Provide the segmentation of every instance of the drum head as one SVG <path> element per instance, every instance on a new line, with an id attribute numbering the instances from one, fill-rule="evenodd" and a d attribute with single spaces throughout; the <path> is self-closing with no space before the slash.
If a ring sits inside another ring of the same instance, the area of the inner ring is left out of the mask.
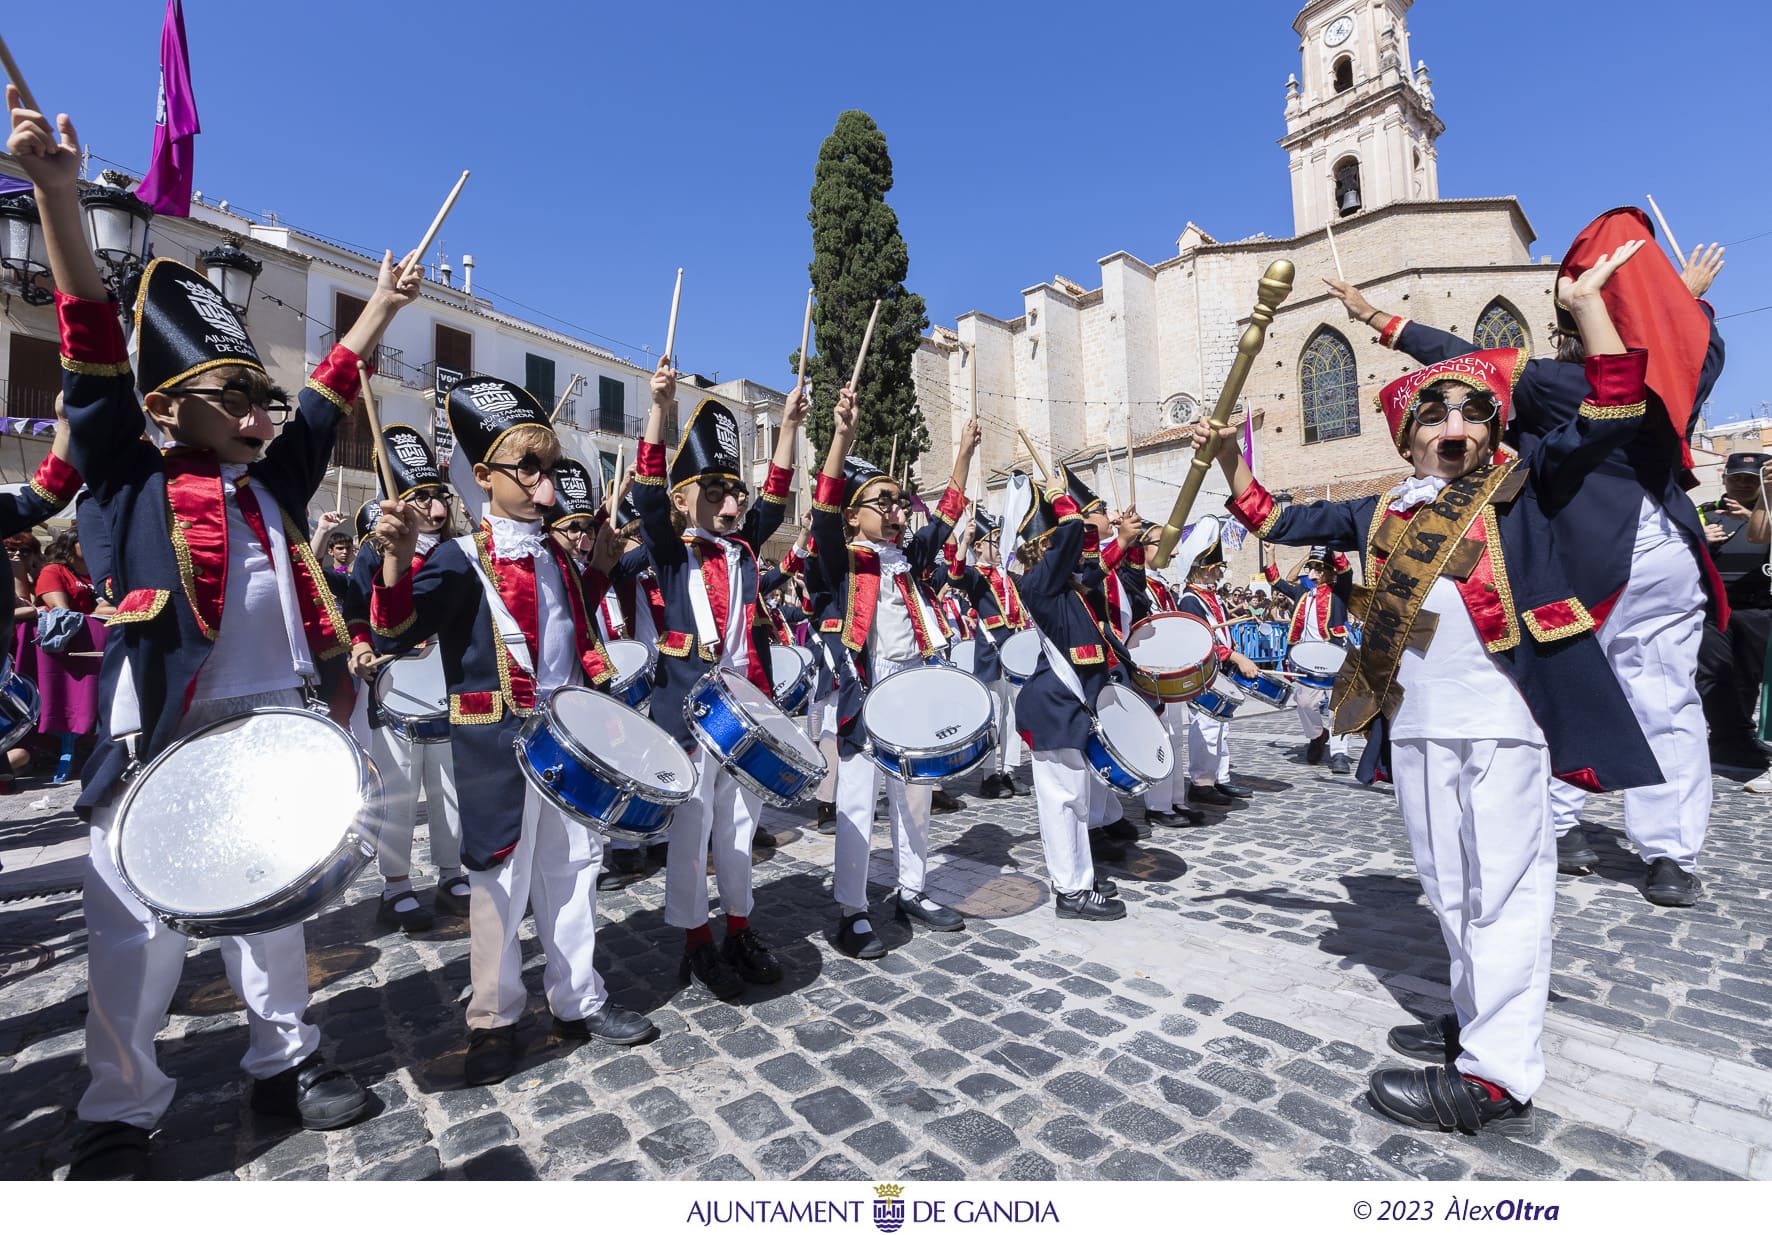
<path id="1" fill-rule="evenodd" d="M 777 695 L 787 690 L 812 670 L 813 659 L 810 653 L 803 647 L 772 644 L 767 647 L 770 664 L 770 677 Z"/>
<path id="2" fill-rule="evenodd" d="M 333 854 L 366 807 L 365 764 L 349 733 L 314 713 L 282 709 L 252 713 L 222 721 L 175 743 L 136 778 L 115 822 L 118 863 L 129 884 L 152 907 L 178 914 L 214 914 L 254 905 L 294 885 Z"/>
<path id="3" fill-rule="evenodd" d="M 675 740 L 657 724 L 611 696 L 582 687 L 566 687 L 555 692 L 548 701 L 549 715 L 555 735 L 578 747 L 592 759 L 640 787 L 682 793 L 694 785 L 694 773 L 689 758 Z"/>
<path id="4" fill-rule="evenodd" d="M 732 669 L 723 668 L 718 671 L 720 681 L 738 707 L 769 740 L 776 750 L 793 750 L 809 765 L 823 764 L 823 757 L 813 743 L 807 739 L 798 722 L 784 713 L 742 674 Z"/>
<path id="5" fill-rule="evenodd" d="M 870 689 L 862 717 L 868 735 L 897 751 L 939 751 L 958 747 L 990 725 L 992 713 L 990 691 L 974 677 L 947 666 L 928 666 L 899 671 Z"/>
<path id="6" fill-rule="evenodd" d="M 449 693 L 438 645 L 433 642 L 418 651 L 397 659 L 385 666 L 375 679 L 375 701 L 381 709 L 401 717 L 427 717 L 449 713 Z"/>
<path id="7" fill-rule="evenodd" d="M 624 639 L 605 642 L 605 648 L 616 674 L 609 685 L 616 689 L 624 688 L 647 671 L 650 661 L 650 654 L 646 645 L 638 641 Z"/>
<path id="8" fill-rule="evenodd" d="M 977 673 L 977 646 L 973 640 L 958 640 L 950 647 L 949 657 L 957 670 L 971 675 Z"/>
<path id="9" fill-rule="evenodd" d="M 1038 665 L 1043 650 L 1038 631 L 1029 629 L 1016 632 L 1007 639 L 1001 647 L 1000 656 L 1004 669 L 1015 677 L 1022 678 L 1031 677 Z"/>
<path id="10" fill-rule="evenodd" d="M 1168 735 L 1154 710 L 1130 688 L 1116 683 L 1108 683 L 1096 696 L 1096 718 L 1104 738 L 1128 769 L 1143 779 L 1162 780 L 1173 772 L 1175 762 Z"/>
<path id="11" fill-rule="evenodd" d="M 1214 655 L 1214 636 L 1209 624 L 1195 615 L 1179 613 L 1160 613 L 1137 622 L 1124 642 L 1138 667 L 1147 671 L 1182 670 L 1199 665 Z"/>
<path id="12" fill-rule="evenodd" d="M 1313 641 L 1297 643 L 1290 650 L 1290 659 L 1296 668 L 1314 675 L 1334 676 L 1338 673 L 1346 659 L 1346 650 L 1329 642 Z"/>

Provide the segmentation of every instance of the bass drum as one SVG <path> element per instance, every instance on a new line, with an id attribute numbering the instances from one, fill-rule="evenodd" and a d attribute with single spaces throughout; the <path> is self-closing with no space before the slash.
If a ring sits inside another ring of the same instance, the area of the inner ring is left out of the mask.
<path id="1" fill-rule="evenodd" d="M 217 721 L 174 743 L 135 777 L 119 806 L 109 840 L 112 858 L 127 887 L 155 916 L 175 930 L 193 937 L 254 934 L 302 922 L 341 895 L 375 852 L 383 822 L 382 785 L 376 769 L 347 731 L 317 713 L 295 708 L 266 708 Z"/>

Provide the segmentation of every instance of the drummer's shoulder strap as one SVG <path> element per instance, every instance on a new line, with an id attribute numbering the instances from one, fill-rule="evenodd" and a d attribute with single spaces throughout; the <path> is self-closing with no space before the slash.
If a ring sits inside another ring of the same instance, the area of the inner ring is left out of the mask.
<path id="1" fill-rule="evenodd" d="M 482 546 L 474 535 L 458 537 L 454 542 L 480 582 L 496 632 L 506 651 L 524 672 L 533 678 L 534 664 L 529 652 L 528 642 L 521 626 L 505 604 L 482 556 Z"/>

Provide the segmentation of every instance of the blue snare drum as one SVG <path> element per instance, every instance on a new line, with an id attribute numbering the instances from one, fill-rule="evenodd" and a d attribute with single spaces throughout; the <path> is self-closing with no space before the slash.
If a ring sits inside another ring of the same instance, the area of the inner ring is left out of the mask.
<path id="1" fill-rule="evenodd" d="M 608 684 L 608 693 L 631 708 L 639 710 L 646 704 L 652 691 L 651 673 L 652 657 L 646 644 L 635 640 L 610 640 L 604 645 L 615 670 L 615 676 Z"/>
<path id="2" fill-rule="evenodd" d="M 996 748 L 991 693 L 977 678 L 957 668 L 938 664 L 902 670 L 875 684 L 868 693 L 861 720 L 870 742 L 870 756 L 884 772 L 908 784 L 934 784 L 972 771 Z"/>
<path id="3" fill-rule="evenodd" d="M 1090 736 L 1084 752 L 1091 768 L 1103 782 L 1118 793 L 1140 794 L 1156 783 L 1168 778 L 1174 772 L 1174 758 L 1169 736 L 1156 712 L 1130 687 L 1110 682 L 1097 695 Z"/>
<path id="4" fill-rule="evenodd" d="M 1333 690 L 1337 676 L 1346 658 L 1346 650 L 1330 642 L 1313 640 L 1294 644 L 1288 657 L 1288 663 L 1302 685 L 1324 690 Z"/>
<path id="5" fill-rule="evenodd" d="M 1210 687 L 1190 701 L 1192 706 L 1213 717 L 1222 720 L 1231 719 L 1240 705 L 1248 700 L 1248 695 L 1226 675 L 1216 678 Z"/>
<path id="6" fill-rule="evenodd" d="M 1043 650 L 1040 636 L 1037 630 L 1031 628 L 1013 633 L 1000 645 L 999 654 L 1003 675 L 1016 687 L 1024 685 L 1037 669 Z"/>
<path id="7" fill-rule="evenodd" d="M 742 674 L 723 667 L 707 674 L 684 697 L 684 718 L 699 744 L 740 782 L 770 804 L 780 807 L 791 806 L 813 793 L 828 769 L 824 758 L 796 724 Z"/>
<path id="8" fill-rule="evenodd" d="M 785 715 L 796 716 L 803 714 L 817 680 L 816 663 L 809 649 L 795 645 L 769 644 L 766 649 L 769 660 L 774 703 Z"/>
<path id="9" fill-rule="evenodd" d="M 1290 706 L 1293 700 L 1294 689 L 1291 683 L 1279 676 L 1265 672 L 1259 672 L 1251 677 L 1246 677 L 1230 668 L 1229 675 L 1232 681 L 1252 699 L 1279 708 Z"/>
<path id="10" fill-rule="evenodd" d="M 36 731 L 41 715 L 41 699 L 36 687 L 29 679 L 12 672 L 10 658 L 8 658 L 0 682 L 0 753 L 9 750 Z"/>
<path id="11" fill-rule="evenodd" d="M 678 743 L 659 726 L 612 697 L 584 687 L 568 686 L 553 692 L 524 723 L 514 744 L 521 771 L 538 792 L 571 817 L 607 837 L 651 842 L 660 839 L 668 830 L 674 808 L 692 796 L 697 780 L 693 765 Z"/>
<path id="12" fill-rule="evenodd" d="M 450 736 L 449 693 L 437 644 L 433 641 L 414 652 L 390 662 L 379 671 L 373 683 L 373 700 L 384 724 L 398 737 L 410 744 L 431 744 L 447 742 Z"/>

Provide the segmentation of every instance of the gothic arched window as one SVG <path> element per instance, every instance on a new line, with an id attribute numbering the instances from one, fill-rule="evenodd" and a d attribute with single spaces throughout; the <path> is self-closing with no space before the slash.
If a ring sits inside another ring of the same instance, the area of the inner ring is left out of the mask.
<path id="1" fill-rule="evenodd" d="M 1530 341 L 1524 325 L 1510 307 L 1503 300 L 1497 299 L 1489 304 L 1480 315 L 1473 330 L 1472 339 L 1478 348 L 1515 348 L 1529 351 Z"/>
<path id="2" fill-rule="evenodd" d="M 1307 444 L 1358 435 L 1360 431 L 1358 397 L 1358 374 L 1353 350 L 1344 337 L 1326 325 L 1314 334 L 1304 350 L 1300 365 L 1300 377 L 1304 439 Z"/>

